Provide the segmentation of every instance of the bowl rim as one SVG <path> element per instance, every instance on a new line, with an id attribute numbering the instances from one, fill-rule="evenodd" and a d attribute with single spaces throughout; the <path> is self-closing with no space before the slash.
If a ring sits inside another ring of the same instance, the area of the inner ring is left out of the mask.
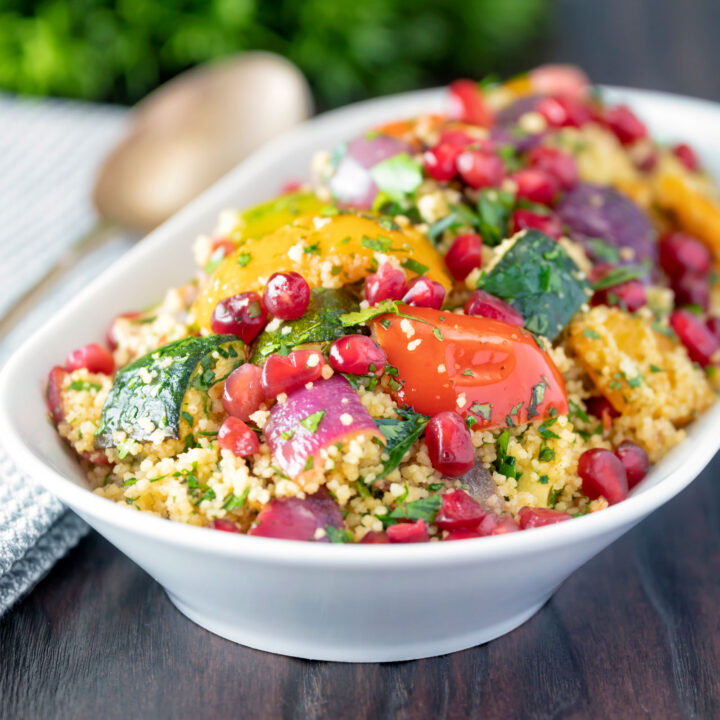
<path id="1" fill-rule="evenodd" d="M 149 248 L 164 241 L 163 236 L 178 229 L 240 173 L 247 175 L 260 171 L 268 158 L 347 116 L 405 100 L 412 103 L 435 102 L 445 88 L 433 88 L 364 101 L 322 114 L 286 132 L 258 150 L 178 213 L 149 234 L 90 283 L 68 303 L 32 333 L 12 355 L 0 372 L 0 437 L 7 453 L 20 469 L 77 512 L 92 525 L 94 519 L 118 529 L 168 544 L 193 550 L 272 563 L 365 569 L 375 567 L 408 567 L 463 564 L 475 560 L 539 554 L 566 544 L 618 531 L 637 522 L 677 494 L 697 476 L 720 447 L 720 434 L 713 431 L 720 421 L 720 402 L 716 403 L 689 427 L 689 436 L 654 466 L 638 492 L 633 491 L 627 499 L 603 510 L 557 524 L 533 529 L 530 542 L 524 532 L 452 542 L 381 545 L 316 543 L 311 546 L 303 542 L 219 532 L 170 520 L 128 508 L 79 486 L 41 460 L 24 441 L 14 422 L 9 400 L 9 388 L 21 380 L 24 358 L 41 344 L 44 335 L 56 318 L 73 316 L 85 301 L 101 291 L 106 280 L 138 262 Z M 680 95 L 612 86 L 600 86 L 603 91 L 626 100 L 649 100 L 705 109 L 720 114 L 720 104 Z M 690 451 L 692 443 L 699 447 L 695 452 Z"/>

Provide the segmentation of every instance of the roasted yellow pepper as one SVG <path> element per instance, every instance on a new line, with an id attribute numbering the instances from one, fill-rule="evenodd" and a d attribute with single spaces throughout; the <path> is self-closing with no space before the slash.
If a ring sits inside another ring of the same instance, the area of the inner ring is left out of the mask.
<path id="1" fill-rule="evenodd" d="M 338 212 L 333 209 L 327 217 L 321 213 L 304 215 L 261 236 L 244 234 L 236 251 L 222 261 L 202 289 L 191 310 L 191 320 L 201 328 L 209 329 L 213 310 L 221 299 L 246 291 L 262 291 L 272 273 L 294 271 L 303 275 L 311 287 L 335 288 L 361 280 L 374 271 L 376 255 L 395 257 L 412 278 L 426 267 L 425 274 L 450 289 L 452 282 L 446 271 L 442 258 L 427 238 L 409 226 L 404 228 L 385 218 L 364 213 Z M 275 224 L 268 215 L 263 222 L 267 225 Z"/>

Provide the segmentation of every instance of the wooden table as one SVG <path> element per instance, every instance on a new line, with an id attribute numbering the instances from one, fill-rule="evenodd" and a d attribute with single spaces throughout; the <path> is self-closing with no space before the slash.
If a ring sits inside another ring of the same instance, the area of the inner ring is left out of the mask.
<path id="1" fill-rule="evenodd" d="M 424 661 L 378 665 L 348 665 L 301 661 L 248 650 L 207 633 L 180 616 L 154 581 L 95 533 L 88 537 L 18 606 L 0 621 L 0 718 L 62 718 L 300 718 L 531 718 L 720 717 L 720 457 L 682 494 L 572 576 L 536 616 L 510 635 L 471 650 Z M 580 63 L 599 81 L 662 89 L 720 99 L 719 43 L 720 5 L 714 0 L 678 2 L 671 0 L 558 0 L 552 39 L 530 53 L 534 62 L 551 58 Z"/>

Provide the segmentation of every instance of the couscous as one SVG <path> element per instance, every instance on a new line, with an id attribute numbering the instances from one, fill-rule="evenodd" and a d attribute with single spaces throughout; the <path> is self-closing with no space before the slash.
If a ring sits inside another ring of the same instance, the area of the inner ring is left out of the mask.
<path id="1" fill-rule="evenodd" d="M 579 70 L 546 66 L 502 84 L 459 80 L 449 87 L 448 112 L 389 122 L 314 158 L 312 181 L 250 210 L 224 212 L 213 232 L 196 240 L 197 278 L 167 293 L 157 307 L 116 317 L 110 326 L 106 347 L 90 343 L 50 371 L 47 393 L 50 413 L 61 437 L 78 453 L 94 492 L 131 510 L 222 531 L 306 541 L 380 543 L 443 541 L 499 534 L 568 520 L 622 501 L 656 461 L 685 437 L 684 427 L 715 401 L 714 371 L 720 359 L 720 323 L 714 260 L 720 252 L 720 210 L 716 190 L 690 146 L 658 144 L 629 107 L 607 105 Z"/>

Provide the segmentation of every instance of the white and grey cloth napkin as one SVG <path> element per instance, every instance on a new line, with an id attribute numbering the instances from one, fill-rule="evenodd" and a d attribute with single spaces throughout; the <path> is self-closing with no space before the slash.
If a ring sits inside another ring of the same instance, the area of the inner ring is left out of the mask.
<path id="1" fill-rule="evenodd" d="M 89 198 L 92 182 L 100 162 L 125 129 L 127 109 L 69 101 L 24 99 L 0 95 L 0 317 L 47 272 L 78 238 L 93 228 L 97 220 Z M 76 544 L 87 531 L 87 526 L 50 494 L 32 481 L 12 463 L 3 449 L 0 437 L 0 615 L 35 585 L 61 556 Z M 57 284 L 8 336 L 0 338 L 0 366 L 27 335 L 52 314 L 52 310 L 74 295 L 86 282 L 123 253 L 130 244 L 129 238 L 117 237 L 88 256 Z"/>

